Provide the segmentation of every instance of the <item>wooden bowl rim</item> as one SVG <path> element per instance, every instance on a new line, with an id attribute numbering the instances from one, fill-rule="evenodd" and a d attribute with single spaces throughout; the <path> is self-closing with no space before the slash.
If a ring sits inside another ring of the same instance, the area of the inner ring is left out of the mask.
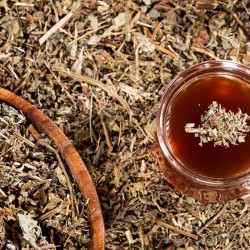
<path id="1" fill-rule="evenodd" d="M 22 111 L 29 121 L 41 132 L 45 133 L 56 145 L 66 161 L 71 172 L 78 185 L 79 188 L 84 198 L 88 200 L 89 219 L 90 227 L 90 231 L 91 237 L 90 242 L 89 249 L 94 250 L 100 250 L 105 249 L 105 231 L 103 217 L 101 208 L 99 200 L 94 184 L 88 171 L 86 166 L 71 142 L 52 120 L 34 106 L 27 101 L 13 93 L 2 88 L 0 88 L 0 100 L 1 100 L 9 104 Z"/>

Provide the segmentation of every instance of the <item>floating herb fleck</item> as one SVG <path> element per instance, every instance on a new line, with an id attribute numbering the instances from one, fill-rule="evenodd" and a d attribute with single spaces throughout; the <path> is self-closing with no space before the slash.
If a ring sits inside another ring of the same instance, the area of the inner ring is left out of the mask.
<path id="1" fill-rule="evenodd" d="M 236 114 L 230 110 L 228 111 L 215 101 L 213 101 L 211 105 L 208 106 L 208 111 L 204 112 L 206 114 L 201 116 L 201 125 L 195 128 L 195 123 L 187 123 L 185 126 L 185 131 L 188 133 L 194 133 L 195 137 L 199 137 L 200 141 L 199 145 L 201 146 L 205 143 L 210 142 L 214 142 L 214 146 L 220 146 L 229 147 L 230 144 L 235 145 L 245 142 L 245 138 L 247 134 L 250 130 L 250 126 L 247 124 L 247 120 L 250 119 L 249 115 L 242 112 L 240 108 Z"/>

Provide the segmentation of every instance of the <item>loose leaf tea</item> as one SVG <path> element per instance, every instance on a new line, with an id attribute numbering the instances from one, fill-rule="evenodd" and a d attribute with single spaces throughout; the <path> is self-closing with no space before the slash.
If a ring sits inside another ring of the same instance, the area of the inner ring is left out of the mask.
<path id="1" fill-rule="evenodd" d="M 1 86 L 16 93 L 33 104 L 49 116 L 64 132 L 72 141 L 86 163 L 95 183 L 102 205 L 105 221 L 106 249 L 250 249 L 250 230 L 249 211 L 241 200 L 230 202 L 226 212 L 201 233 L 197 241 L 166 228 L 155 222 L 156 218 L 188 232 L 196 233 L 220 211 L 223 205 L 217 203 L 207 205 L 201 204 L 171 188 L 158 169 L 156 158 L 152 154 L 152 143 L 143 133 L 150 136 L 154 134 L 154 120 L 161 96 L 169 80 L 188 67 L 202 61 L 219 58 L 241 62 L 250 66 L 250 48 L 249 37 L 250 21 L 249 16 L 250 0 L 236 1 L 201 1 L 165 0 L 157 1 L 121 0 L 107 1 L 86 0 L 78 1 L 68 0 L 66 1 L 1 1 L 0 32 Z M 231 155 L 239 155 L 232 151 L 241 151 L 241 147 L 250 148 L 249 134 L 245 143 L 228 147 L 213 147 L 212 142 L 199 147 L 199 139 L 184 131 L 185 124 L 190 121 L 200 125 L 200 116 L 214 99 L 226 108 L 237 112 L 237 106 L 250 115 L 250 108 L 244 107 L 237 102 L 234 110 L 232 100 L 229 105 L 225 100 L 216 98 L 206 101 L 203 95 L 204 105 L 196 113 L 190 100 L 187 105 L 180 105 L 180 111 L 174 112 L 176 121 L 173 125 L 173 143 L 178 151 L 187 145 L 183 150 L 187 155 L 210 163 L 214 158 L 204 160 L 204 155 L 211 147 L 215 152 L 226 151 L 224 160 L 232 161 Z M 51 36 L 41 46 L 38 40 L 72 10 L 71 5 L 81 3 L 81 10 Z M 102 85 L 89 84 L 59 70 L 68 70 L 97 79 Z M 138 39 L 138 34 L 151 38 L 156 45 L 154 52 L 144 52 L 145 41 Z M 111 153 L 107 145 L 99 113 L 103 115 L 103 124 L 105 123 L 113 148 Z M 130 106 L 134 114 L 131 118 L 124 111 L 126 105 L 120 105 L 117 97 L 122 97 Z M 208 7 L 219 4 L 217 8 L 209 11 L 196 9 L 197 3 L 206 3 Z M 240 154 L 236 161 L 240 166 L 249 153 L 247 149 L 244 155 Z M 198 118 L 191 116 L 184 120 L 183 113 L 184 108 L 186 117 L 191 110 Z M 126 12 L 132 19 L 128 22 L 123 22 L 127 17 L 119 14 Z M 234 100 L 243 96 L 234 90 Z M 63 249 L 78 249 L 75 245 L 67 246 Z M 0 212 L 0 227 L 4 222 Z M 65 222 L 64 230 L 69 228 Z M 67 243 L 72 242 L 70 237 Z"/>
<path id="2" fill-rule="evenodd" d="M 24 247 L 32 247 L 35 249 L 86 249 L 90 240 L 89 224 L 87 220 L 87 201 L 83 199 L 81 194 L 75 182 L 67 172 L 61 170 L 65 168 L 64 163 L 51 140 L 42 134 L 38 134 L 40 138 L 37 142 L 31 131 L 31 127 L 23 114 L 19 111 L 4 103 L 0 103 L 0 218 L 3 222 L 0 226 L 0 249 L 28 249 Z M 64 181 L 67 176 L 68 182 Z"/>
<path id="3" fill-rule="evenodd" d="M 229 147 L 230 144 L 235 145 L 245 142 L 245 138 L 247 134 L 250 130 L 250 126 L 248 126 L 247 122 L 250 118 L 249 114 L 243 113 L 240 108 L 236 114 L 230 110 L 228 111 L 223 107 L 214 100 L 211 105 L 207 106 L 209 110 L 204 113 L 206 114 L 201 116 L 201 122 L 202 124 L 195 128 L 195 123 L 187 123 L 184 130 L 188 133 L 194 133 L 195 137 L 199 137 L 200 141 L 199 145 L 201 146 L 205 143 L 210 142 L 214 142 L 214 146 L 220 146 Z"/>

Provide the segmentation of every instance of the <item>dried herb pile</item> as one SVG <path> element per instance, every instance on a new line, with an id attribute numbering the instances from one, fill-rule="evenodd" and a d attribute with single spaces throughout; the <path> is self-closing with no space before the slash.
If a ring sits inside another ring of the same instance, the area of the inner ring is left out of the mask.
<path id="1" fill-rule="evenodd" d="M 0 2 L 0 82 L 1 86 L 18 94 L 42 110 L 71 138 L 86 164 L 95 182 L 102 205 L 106 227 L 107 249 L 248 249 L 250 244 L 249 238 L 249 208 L 241 201 L 234 201 L 225 205 L 215 204 L 205 205 L 183 196 L 170 187 L 158 169 L 157 160 L 153 153 L 153 138 L 155 127 L 155 117 L 159 99 L 166 85 L 177 73 L 190 66 L 201 61 L 221 58 L 238 61 L 250 66 L 250 44 L 249 40 L 250 20 L 250 5 L 248 0 L 209 1 L 205 6 L 199 1 L 163 0 L 159 1 L 150 0 L 58 1 L 4 1 Z M 64 17 L 68 18 L 62 26 L 58 27 L 59 21 Z M 47 32 L 52 26 L 57 28 L 53 34 Z M 181 229 L 193 235 L 184 235 L 176 229 Z M 170 230 L 167 225 L 174 227 Z"/>
<path id="2" fill-rule="evenodd" d="M 0 163 L 0 215 L 1 219 L 0 230 L 1 234 L 0 249 L 24 249 L 29 246 L 35 249 L 75 249 L 86 248 L 90 239 L 89 228 L 86 209 L 87 205 L 72 178 L 70 185 L 67 181 L 68 175 L 64 173 L 64 166 L 54 148 L 54 146 L 49 139 L 41 137 L 37 142 L 33 136 L 34 130 L 22 114 L 10 106 L 0 102 L 0 146 L 1 150 Z"/>
<path id="3" fill-rule="evenodd" d="M 237 145 L 245 142 L 245 138 L 250 129 L 246 121 L 249 120 L 249 115 L 242 112 L 240 108 L 236 114 L 230 110 L 228 111 L 214 100 L 208 107 L 208 111 L 206 111 L 204 115 L 201 115 L 201 124 L 196 128 L 194 123 L 187 123 L 185 126 L 185 131 L 188 133 L 194 133 L 195 137 L 199 137 L 200 141 L 199 145 L 202 147 L 203 143 L 214 142 L 214 146 L 218 146 L 229 147 L 231 143 L 233 145 Z"/>

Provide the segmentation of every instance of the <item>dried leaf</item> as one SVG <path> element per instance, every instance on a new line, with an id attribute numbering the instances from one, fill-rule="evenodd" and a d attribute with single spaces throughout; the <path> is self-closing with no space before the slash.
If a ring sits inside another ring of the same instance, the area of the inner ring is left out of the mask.
<path id="1" fill-rule="evenodd" d="M 58 166 L 55 170 L 55 172 L 60 183 L 65 187 L 67 186 L 67 182 L 65 177 L 62 171 L 62 169 Z"/>
<path id="2" fill-rule="evenodd" d="M 17 216 L 21 230 L 22 228 L 23 237 L 31 246 L 38 250 L 40 249 L 37 244 L 37 240 L 41 237 L 42 233 L 42 231 L 40 227 L 37 222 L 37 221 L 34 220 L 30 214 L 26 214 L 18 213 Z"/>

